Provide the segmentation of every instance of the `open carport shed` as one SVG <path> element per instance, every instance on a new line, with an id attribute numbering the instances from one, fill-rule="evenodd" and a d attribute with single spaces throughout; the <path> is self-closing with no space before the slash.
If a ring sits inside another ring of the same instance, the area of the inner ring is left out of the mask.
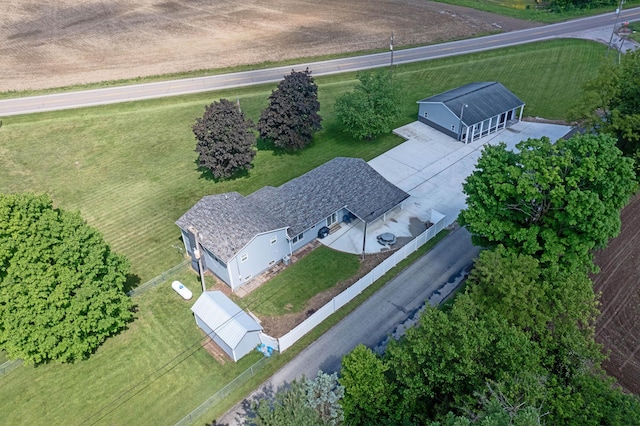
<path id="1" fill-rule="evenodd" d="M 505 128 L 520 121 L 522 116 L 525 104 L 516 96 L 499 82 L 474 82 L 422 100 L 418 101 L 419 107 L 418 120 L 460 141 L 471 142 L 489 134 Z"/>
<path id="2" fill-rule="evenodd" d="M 254 349 L 261 343 L 260 334 L 262 327 L 251 317 L 220 291 L 209 291 L 201 295 L 191 309 L 194 314 L 197 324 L 216 344 L 236 362 L 245 355 Z"/>

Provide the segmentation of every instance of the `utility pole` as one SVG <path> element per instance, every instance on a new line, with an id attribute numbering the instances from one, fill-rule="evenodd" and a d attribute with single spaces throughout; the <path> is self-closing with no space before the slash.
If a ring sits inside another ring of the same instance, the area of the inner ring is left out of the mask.
<path id="1" fill-rule="evenodd" d="M 616 10 L 616 18 L 612 31 L 611 35 L 606 54 L 607 57 L 609 52 L 609 51 L 613 44 L 613 39 L 619 20 L 624 2 L 624 0 L 620 0 L 618 8 Z"/>
<path id="2" fill-rule="evenodd" d="M 187 229 L 194 235 L 195 245 L 194 255 L 198 262 L 198 266 L 201 282 L 203 293 L 206 292 L 206 286 L 204 276 L 202 257 L 203 253 L 202 252 L 202 248 L 199 241 L 197 229 L 193 226 L 191 226 Z"/>
<path id="3" fill-rule="evenodd" d="M 393 49 L 394 39 L 394 33 L 393 30 L 391 35 L 390 42 L 390 78 L 392 81 L 393 71 L 393 57 L 394 53 Z"/>

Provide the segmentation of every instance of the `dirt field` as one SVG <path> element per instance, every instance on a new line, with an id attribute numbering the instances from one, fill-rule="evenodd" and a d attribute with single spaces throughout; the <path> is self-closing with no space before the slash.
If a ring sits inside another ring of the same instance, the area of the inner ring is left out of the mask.
<path id="1" fill-rule="evenodd" d="M 596 340 L 605 346 L 606 350 L 610 351 L 610 360 L 604 363 L 606 371 L 617 379 L 624 388 L 636 394 L 640 394 L 640 228 L 637 221 L 640 216 L 640 194 L 622 211 L 622 231 L 620 236 L 611 241 L 606 249 L 597 253 L 595 258 L 602 271 L 594 278 L 596 292 L 601 292 L 601 315 L 597 323 Z"/>
<path id="2" fill-rule="evenodd" d="M 209 69 L 335 53 L 387 48 L 390 34 L 395 31 L 395 46 L 423 44 L 501 30 L 507 31 L 531 27 L 535 24 L 468 9 L 421 0 L 247 0 L 242 2 L 219 0 L 67 0 L 35 3 L 31 0 L 9 0 L 3 3 L 0 29 L 0 91 L 44 88 L 203 69 Z"/>

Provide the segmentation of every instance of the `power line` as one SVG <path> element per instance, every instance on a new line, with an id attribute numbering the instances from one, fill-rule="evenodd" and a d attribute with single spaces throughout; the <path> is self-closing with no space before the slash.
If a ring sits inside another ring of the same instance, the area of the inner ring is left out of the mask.
<path id="1" fill-rule="evenodd" d="M 147 375 L 135 384 L 118 395 L 118 396 L 84 419 L 79 424 L 87 424 L 94 417 L 122 399 L 126 397 L 123 401 L 114 406 L 89 425 L 94 425 L 128 402 L 141 392 L 195 354 L 202 346 L 201 343 L 208 338 L 212 338 L 212 335 L 207 334 L 192 343 L 185 349 L 170 360 Z M 253 309 L 262 305 L 276 296 L 285 290 L 283 287 L 273 292 L 268 298 L 262 300 L 258 303 L 247 305 L 246 309 Z M 244 309 L 228 319 L 217 327 L 211 334 L 214 334 L 223 327 L 244 311 Z M 190 353 L 166 371 L 161 372 L 163 370 L 181 356 L 196 346 L 199 346 Z M 154 379 L 150 381 L 149 380 L 160 371 L 161 373 Z M 142 387 L 136 391 L 141 385 Z M 135 392 L 128 396 L 131 392 Z"/>

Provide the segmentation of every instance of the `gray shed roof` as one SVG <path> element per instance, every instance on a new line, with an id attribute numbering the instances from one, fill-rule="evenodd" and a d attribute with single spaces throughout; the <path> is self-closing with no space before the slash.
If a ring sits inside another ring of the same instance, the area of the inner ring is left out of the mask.
<path id="1" fill-rule="evenodd" d="M 463 105 L 467 105 L 464 109 L 463 117 L 462 121 L 464 125 L 470 126 L 510 110 L 523 106 L 524 102 L 517 97 L 499 82 L 474 82 L 422 100 L 417 103 L 442 103 L 458 117 L 460 116 Z"/>
<path id="2" fill-rule="evenodd" d="M 235 191 L 225 194 L 206 196 L 199 201 L 181 217 L 175 223 L 184 230 L 188 230 L 191 225 L 198 231 L 201 244 L 226 263 L 253 238 L 258 234 L 288 227 L 283 222 L 268 214 L 263 210 Z"/>
<path id="3" fill-rule="evenodd" d="M 202 294 L 191 308 L 192 312 L 196 315 L 203 321 L 231 348 L 235 349 L 248 332 L 261 331 L 262 327 L 250 316 L 220 291 L 209 291 Z"/>
<path id="4" fill-rule="evenodd" d="M 264 208 L 273 216 L 289 226 L 289 235 L 294 236 L 304 231 L 338 210 L 344 207 L 366 222 L 372 222 L 410 196 L 407 193 L 390 183 L 363 160 L 356 158 L 338 157 L 276 188 L 266 187 L 247 196 L 251 202 Z"/>

